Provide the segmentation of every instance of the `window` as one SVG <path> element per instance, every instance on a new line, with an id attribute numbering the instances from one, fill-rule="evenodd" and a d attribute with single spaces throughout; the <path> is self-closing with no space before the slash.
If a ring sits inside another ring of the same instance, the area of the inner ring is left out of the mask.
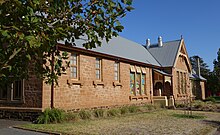
<path id="1" fill-rule="evenodd" d="M 16 81 L 12 84 L 13 94 L 13 100 L 21 100 L 22 90 L 23 86 L 22 81 Z"/>
<path id="2" fill-rule="evenodd" d="M 135 83 L 135 73 L 134 72 L 130 72 L 130 93 L 133 95 L 135 91 L 135 85 L 134 87 Z"/>
<path id="3" fill-rule="evenodd" d="M 146 72 L 145 68 L 141 67 L 138 67 L 136 65 L 134 69 L 134 66 L 131 66 L 130 67 L 130 92 L 131 94 L 136 96 L 137 95 L 145 95 L 146 93 L 145 88 L 146 90 Z"/>
<path id="4" fill-rule="evenodd" d="M 140 93 L 141 87 L 141 75 L 142 74 L 138 73 L 136 75 L 136 93 L 137 95 L 142 93 Z"/>
<path id="5" fill-rule="evenodd" d="M 0 86 L 0 100 L 7 100 L 7 92 L 8 88 L 6 84 L 0 84 L 4 86 Z"/>
<path id="6" fill-rule="evenodd" d="M 72 52 L 70 59 L 70 75 L 72 79 L 78 79 L 78 58 L 77 54 L 73 53 Z"/>
<path id="7" fill-rule="evenodd" d="M 184 73 L 180 72 L 181 76 L 181 91 L 183 95 L 184 93 L 184 81 L 183 74 Z"/>
<path id="8" fill-rule="evenodd" d="M 181 94 L 186 94 L 187 92 L 187 77 L 185 72 L 181 72 L 177 71 L 177 85 L 178 93 Z"/>
<path id="9" fill-rule="evenodd" d="M 119 77 L 120 73 L 119 75 L 119 71 L 120 67 L 119 69 L 119 64 L 120 63 L 116 62 L 114 64 L 114 79 L 115 81 L 119 81 L 120 78 Z"/>
<path id="10" fill-rule="evenodd" d="M 11 101 L 18 101 L 22 100 L 23 96 L 22 98 L 23 88 L 23 81 L 14 81 L 13 83 L 7 84 L 3 84 L 3 86 L 1 86 L 0 91 L 0 100 Z"/>
<path id="11" fill-rule="evenodd" d="M 97 80 L 101 80 L 102 73 L 101 68 L 102 68 L 101 65 L 101 59 L 97 58 L 96 59 L 95 66 L 96 78 Z"/>
<path id="12" fill-rule="evenodd" d="M 183 86 L 182 90 L 184 94 L 186 94 L 185 90 L 186 92 L 185 85 L 185 81 L 186 83 L 185 78 L 185 73 L 182 73 L 183 77 L 182 79 L 184 80 L 182 82 L 184 83 L 182 84 Z"/>
<path id="13" fill-rule="evenodd" d="M 144 95 L 145 93 L 145 89 L 146 81 L 145 77 L 146 79 L 146 75 L 144 74 L 142 74 L 141 79 L 141 94 Z"/>
<path id="14" fill-rule="evenodd" d="M 77 57 L 78 59 L 77 54 L 73 53 L 72 53 L 70 57 L 70 77 L 74 79 L 78 79 L 78 60 Z"/>
<path id="15" fill-rule="evenodd" d="M 180 93 L 180 75 L 178 70 L 176 74 L 177 74 L 177 88 L 179 95 Z"/>
<path id="16" fill-rule="evenodd" d="M 187 82 L 188 78 L 187 77 L 187 73 L 185 73 L 185 87 L 186 95 L 188 93 L 187 90 Z"/>

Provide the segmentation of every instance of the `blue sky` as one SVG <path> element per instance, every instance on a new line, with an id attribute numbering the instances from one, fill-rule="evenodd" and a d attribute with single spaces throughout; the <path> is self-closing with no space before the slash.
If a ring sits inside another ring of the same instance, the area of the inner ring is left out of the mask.
<path id="1" fill-rule="evenodd" d="M 186 45 L 189 56 L 198 55 L 208 64 L 210 69 L 213 69 L 213 61 L 217 56 L 217 52 L 220 47 L 220 0 L 133 0 L 133 7 L 136 9 L 128 13 L 126 17 L 121 20 L 123 26 L 125 27 L 124 31 L 120 34 L 121 36 L 141 44 L 145 44 L 146 39 L 150 37 L 151 43 L 156 43 L 158 36 L 162 36 L 163 41 L 167 41 L 179 39 L 182 34 Z"/>

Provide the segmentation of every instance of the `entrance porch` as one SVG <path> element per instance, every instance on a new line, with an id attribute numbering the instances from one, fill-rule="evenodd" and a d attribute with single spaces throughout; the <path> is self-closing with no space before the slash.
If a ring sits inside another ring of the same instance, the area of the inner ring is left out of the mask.
<path id="1" fill-rule="evenodd" d="M 154 69 L 153 72 L 153 100 L 155 104 L 160 104 L 160 105 L 168 107 L 169 106 L 174 106 L 173 92 L 172 87 L 172 75 L 169 74 L 165 72 L 160 70 Z"/>

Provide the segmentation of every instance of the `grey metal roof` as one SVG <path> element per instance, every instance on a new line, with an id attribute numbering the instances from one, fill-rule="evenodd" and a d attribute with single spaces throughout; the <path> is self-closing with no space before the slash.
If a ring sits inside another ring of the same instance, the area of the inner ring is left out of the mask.
<path id="1" fill-rule="evenodd" d="M 191 79 L 200 80 L 206 81 L 208 79 L 206 79 L 200 75 L 197 75 L 195 70 L 192 70 L 192 74 L 191 72 L 190 77 Z"/>
<path id="2" fill-rule="evenodd" d="M 161 66 L 149 52 L 149 51 L 139 44 L 119 36 L 117 37 L 113 37 L 108 43 L 104 40 L 101 41 L 102 43 L 101 47 L 97 47 L 89 50 L 95 51 L 101 53 L 107 54 L 115 56 L 132 60 L 140 62 L 157 66 Z M 86 41 L 78 39 L 80 40 L 76 40 L 75 45 L 76 43 L 76 47 L 83 48 L 85 48 L 81 45 Z M 59 43 L 64 44 L 64 41 L 59 41 Z"/>
<path id="3" fill-rule="evenodd" d="M 158 44 L 156 44 L 150 45 L 150 48 L 148 48 L 149 51 L 154 57 L 161 65 L 163 67 L 169 67 L 174 66 L 174 64 L 177 54 L 180 44 L 181 40 L 174 40 L 176 41 L 163 42 L 163 46 L 162 47 L 158 47 Z"/>
<path id="4" fill-rule="evenodd" d="M 156 69 L 152 69 L 155 71 L 166 76 L 172 76 L 172 74 L 169 74 L 161 70 Z"/>

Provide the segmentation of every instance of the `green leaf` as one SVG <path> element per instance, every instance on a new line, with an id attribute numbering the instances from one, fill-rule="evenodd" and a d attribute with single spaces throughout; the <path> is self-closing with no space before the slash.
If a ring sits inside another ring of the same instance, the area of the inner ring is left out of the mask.
<path id="1" fill-rule="evenodd" d="M 126 7 L 127 11 L 135 10 L 134 9 L 134 8 L 130 6 L 128 6 Z"/>
<path id="2" fill-rule="evenodd" d="M 117 20 L 116 19 L 116 24 L 119 26 L 122 24 Z"/>
<path id="3" fill-rule="evenodd" d="M 1 33 L 4 37 L 8 37 L 7 38 L 11 36 L 8 34 L 8 30 L 1 30 Z"/>
<path id="4" fill-rule="evenodd" d="M 18 31 L 20 31 L 20 29 L 18 27 L 14 26 L 11 27 Z"/>
<path id="5" fill-rule="evenodd" d="M 127 4 L 126 2 L 127 5 L 132 5 L 132 1 L 134 0 L 127 0 Z"/>
<path id="6" fill-rule="evenodd" d="M 122 2 L 123 3 L 129 5 L 131 5 L 133 0 L 121 0 Z"/>
<path id="7" fill-rule="evenodd" d="M 124 27 L 120 25 L 121 26 L 116 26 L 115 29 L 120 32 L 124 29 Z"/>
<path id="8" fill-rule="evenodd" d="M 40 46 L 40 42 L 38 42 L 34 36 L 26 36 L 25 38 L 28 42 L 31 48 L 38 47 Z"/>
<path id="9" fill-rule="evenodd" d="M 40 20 L 36 17 L 31 17 L 31 21 L 32 23 L 36 23 Z"/>
<path id="10" fill-rule="evenodd" d="M 31 60 L 31 57 L 28 53 L 26 56 L 28 59 L 29 60 Z"/>

